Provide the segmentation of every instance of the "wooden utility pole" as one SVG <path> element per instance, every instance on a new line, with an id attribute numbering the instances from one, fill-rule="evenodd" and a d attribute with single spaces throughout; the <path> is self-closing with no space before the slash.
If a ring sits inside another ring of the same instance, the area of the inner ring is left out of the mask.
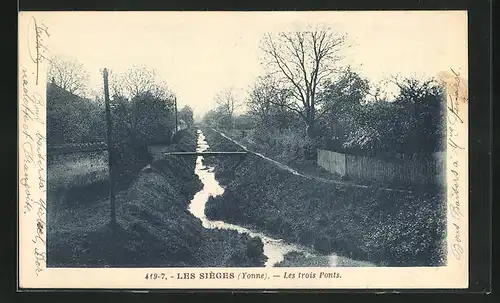
<path id="1" fill-rule="evenodd" d="M 178 130 L 178 117 L 177 102 L 177 98 L 175 95 L 174 99 L 175 103 L 175 134 Z"/>
<path id="2" fill-rule="evenodd" d="M 111 216 L 110 221 L 112 232 L 112 241 L 114 242 L 116 235 L 116 214 L 114 178 L 113 167 L 114 169 L 114 150 L 112 140 L 112 125 L 110 109 L 109 93 L 108 80 L 108 72 L 106 67 L 103 72 L 104 82 L 105 109 L 106 114 L 107 130 L 108 159 L 109 177 L 109 184 L 110 206 L 110 214 Z M 114 250 L 113 252 L 113 261 L 114 259 Z M 113 246 L 114 249 L 114 243 Z"/>

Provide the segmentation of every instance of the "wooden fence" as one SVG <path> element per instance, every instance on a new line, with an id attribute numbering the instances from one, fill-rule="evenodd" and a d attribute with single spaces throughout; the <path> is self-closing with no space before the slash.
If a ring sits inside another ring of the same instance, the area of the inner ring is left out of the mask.
<path id="1" fill-rule="evenodd" d="M 435 153 L 424 159 L 397 159 L 385 160 L 362 156 L 357 156 L 319 149 L 318 152 L 318 165 L 330 172 L 353 180 L 374 182 L 387 184 L 394 183 L 411 185 L 418 184 L 441 184 L 445 177 L 444 172 L 445 172 L 444 153 L 441 152 Z"/>

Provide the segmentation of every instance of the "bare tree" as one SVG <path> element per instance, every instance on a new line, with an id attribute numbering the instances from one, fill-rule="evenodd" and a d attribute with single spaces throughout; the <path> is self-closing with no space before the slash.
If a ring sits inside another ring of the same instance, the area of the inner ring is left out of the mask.
<path id="1" fill-rule="evenodd" d="M 264 53 L 263 62 L 272 74 L 277 77 L 280 84 L 287 88 L 293 97 L 286 107 L 295 112 L 304 120 L 307 126 L 309 136 L 314 136 L 318 106 L 321 100 L 317 100 L 318 93 L 324 82 L 333 76 L 339 69 L 336 63 L 341 59 L 340 52 L 346 43 L 346 36 L 337 33 L 326 27 L 319 27 L 311 30 L 291 32 L 282 32 L 274 34 L 267 34 L 263 37 L 261 47 Z"/>
<path id="2" fill-rule="evenodd" d="M 112 101 L 118 98 L 124 98 L 124 92 L 121 84 L 122 82 L 119 74 L 118 74 L 113 70 L 107 67 L 108 75 L 108 79 L 110 95 Z M 104 87 L 102 79 L 95 87 L 88 88 L 88 97 L 99 103 L 103 103 L 103 97 Z M 99 68 L 99 72 L 101 76 L 103 74 L 104 68 Z"/>
<path id="3" fill-rule="evenodd" d="M 70 57 L 54 56 L 49 60 L 48 71 L 47 75 L 50 82 L 73 94 L 85 95 L 89 80 L 89 76 L 82 64 L 75 59 Z"/>
<path id="4" fill-rule="evenodd" d="M 107 69 L 108 71 L 109 87 L 111 94 L 112 98 L 124 97 L 125 95 L 125 91 L 123 87 L 123 83 L 121 75 L 117 73 L 113 70 L 111 69 Z M 102 91 L 102 87 L 101 86 L 100 91 Z"/>
<path id="5" fill-rule="evenodd" d="M 288 90 L 280 89 L 273 77 L 269 75 L 263 75 L 265 76 L 258 77 L 250 89 L 248 98 L 246 102 L 251 113 L 256 116 L 265 125 L 269 124 L 272 112 L 273 106 L 285 110 L 289 106 L 288 102 L 289 94 Z"/>
<path id="6" fill-rule="evenodd" d="M 119 77 L 119 83 L 112 84 L 116 87 L 114 88 L 124 92 L 124 94 L 131 98 L 147 92 L 151 93 L 154 96 L 161 99 L 170 99 L 173 97 L 173 93 L 168 88 L 165 82 L 161 80 L 158 73 L 155 69 L 144 66 L 134 66 L 129 69 Z"/>
<path id="7" fill-rule="evenodd" d="M 242 104 L 237 98 L 232 87 L 225 89 L 218 93 L 214 98 L 217 104 L 218 108 L 227 118 L 232 125 L 230 126 L 234 127 L 234 114 L 235 110 L 242 106 Z"/>

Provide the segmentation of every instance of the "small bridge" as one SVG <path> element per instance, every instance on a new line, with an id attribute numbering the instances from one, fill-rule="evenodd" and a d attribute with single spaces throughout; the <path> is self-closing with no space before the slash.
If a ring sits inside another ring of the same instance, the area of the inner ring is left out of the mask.
<path id="1" fill-rule="evenodd" d="M 187 155 L 206 156 L 213 156 L 220 155 L 224 156 L 225 155 L 229 156 L 234 155 L 245 155 L 249 153 L 245 152 L 239 151 L 234 151 L 232 152 L 166 152 L 165 155 Z"/>

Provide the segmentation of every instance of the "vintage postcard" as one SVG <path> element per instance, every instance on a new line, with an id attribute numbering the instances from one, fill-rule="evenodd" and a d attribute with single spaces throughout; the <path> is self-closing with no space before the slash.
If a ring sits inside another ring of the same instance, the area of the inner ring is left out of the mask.
<path id="1" fill-rule="evenodd" d="M 466 11 L 308 11 L 269 12 L 25 12 L 19 12 L 19 248 L 19 289 L 76 289 L 355 289 L 468 288 L 468 35 Z"/>

